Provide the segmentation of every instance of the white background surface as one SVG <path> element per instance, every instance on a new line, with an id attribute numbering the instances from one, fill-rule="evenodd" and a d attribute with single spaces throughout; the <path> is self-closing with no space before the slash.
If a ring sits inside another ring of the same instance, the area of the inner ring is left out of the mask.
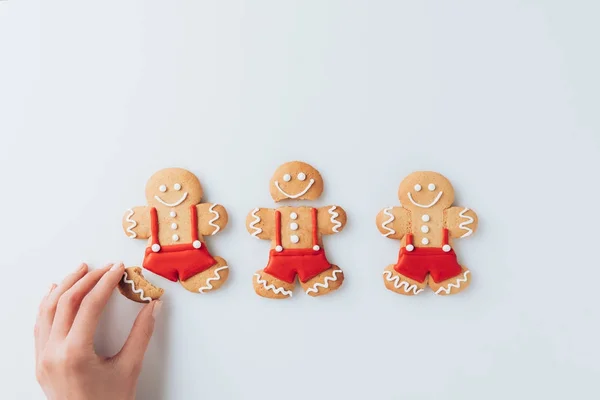
<path id="1" fill-rule="evenodd" d="M 32 330 L 38 303 L 51 282 L 59 281 L 82 260 L 95 267 L 120 259 L 129 265 L 140 263 L 145 243 L 126 239 L 119 222 L 126 207 L 144 204 L 144 183 L 153 172 L 166 166 L 184 166 L 197 174 L 205 187 L 205 201 L 224 203 L 230 214 L 230 226 L 207 243 L 213 254 L 225 257 L 233 270 L 228 285 L 211 295 L 199 296 L 149 273 L 150 280 L 166 289 L 164 310 L 146 359 L 138 390 L 140 399 L 316 399 L 339 398 L 412 399 L 598 398 L 598 281 L 600 134 L 599 108 L 598 3 L 591 1 L 167 1 L 12 1 L 0 2 L 0 181 L 2 295 L 0 361 L 3 399 L 42 399 L 34 378 Z M 266 264 L 269 243 L 255 240 L 244 229 L 245 214 L 256 206 L 272 206 L 267 186 L 273 169 L 292 158 L 310 162 L 323 173 L 326 189 L 318 205 L 336 203 L 348 210 L 349 224 L 341 234 L 326 238 L 328 257 L 346 271 L 346 282 L 338 293 L 314 300 L 298 291 L 290 301 L 269 301 L 253 294 L 252 273 Z M 383 289 L 382 268 L 396 260 L 399 243 L 382 238 L 373 224 L 376 213 L 385 206 L 397 204 L 396 191 L 401 178 L 416 169 L 439 170 L 454 182 L 458 204 L 474 208 L 481 218 L 478 234 L 457 244 L 460 260 L 473 271 L 473 286 L 458 297 L 444 298 L 428 293 L 411 299 Z M 140 306 L 114 293 L 97 336 L 98 350 L 107 355 L 119 350 Z"/>

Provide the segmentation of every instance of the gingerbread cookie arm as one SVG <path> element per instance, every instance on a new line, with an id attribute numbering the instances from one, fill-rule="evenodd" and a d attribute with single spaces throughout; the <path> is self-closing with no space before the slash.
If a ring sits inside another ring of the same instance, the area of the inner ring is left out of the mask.
<path id="1" fill-rule="evenodd" d="M 248 214 L 246 221 L 246 228 L 251 235 L 259 239 L 270 240 L 275 236 L 275 209 L 260 208 L 256 208 Z"/>
<path id="2" fill-rule="evenodd" d="M 122 226 L 124 231 L 127 236 L 133 239 L 148 239 L 151 234 L 150 214 L 149 207 L 145 206 L 137 206 L 127 210 L 122 219 Z"/>
<path id="3" fill-rule="evenodd" d="M 224 229 L 228 221 L 228 214 L 226 210 L 222 205 L 215 203 L 203 203 L 196 205 L 197 213 L 198 227 L 199 233 L 203 236 L 215 235 L 223 229 Z"/>
<path id="4" fill-rule="evenodd" d="M 478 218 L 476 213 L 471 209 L 463 207 L 450 207 L 445 212 L 445 226 L 449 231 L 451 238 L 464 238 L 473 234 L 476 230 L 478 226 Z"/>
<path id="5" fill-rule="evenodd" d="M 345 226 L 347 222 L 347 215 L 345 211 L 342 207 L 334 205 L 318 208 L 317 216 L 319 232 L 325 235 L 337 233 L 341 231 Z"/>
<path id="6" fill-rule="evenodd" d="M 402 207 L 389 207 L 385 208 L 378 213 L 376 217 L 376 225 L 381 234 L 386 237 L 399 240 L 403 238 L 405 234 L 410 233 L 410 212 Z"/>

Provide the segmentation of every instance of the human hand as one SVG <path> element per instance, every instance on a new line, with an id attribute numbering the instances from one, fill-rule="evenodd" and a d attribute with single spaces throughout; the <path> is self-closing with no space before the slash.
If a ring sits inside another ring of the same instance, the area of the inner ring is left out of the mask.
<path id="1" fill-rule="evenodd" d="M 34 332 L 35 339 L 36 377 L 48 399 L 71 400 L 92 400 L 96 399 L 127 400 L 135 398 L 136 385 L 141 369 L 143 358 L 153 332 L 155 320 L 162 303 L 156 300 L 144 306 L 135 321 L 129 336 L 119 353 L 112 357 L 104 357 L 95 353 L 93 339 L 99 318 L 111 294 L 123 275 L 124 267 L 121 262 L 101 269 L 88 272 L 88 265 L 82 264 L 77 271 L 66 277 L 60 285 L 52 285 L 50 291 L 41 302 Z"/>

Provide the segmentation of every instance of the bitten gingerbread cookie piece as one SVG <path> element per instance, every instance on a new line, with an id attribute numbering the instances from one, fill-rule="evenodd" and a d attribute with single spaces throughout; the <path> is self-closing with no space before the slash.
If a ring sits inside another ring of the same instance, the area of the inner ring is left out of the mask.
<path id="1" fill-rule="evenodd" d="M 452 246 L 452 239 L 468 237 L 477 230 L 478 218 L 474 211 L 464 207 L 451 207 L 454 200 L 454 190 L 449 180 L 437 172 L 420 171 L 412 173 L 401 182 L 398 195 L 402 206 L 384 208 L 376 217 L 377 227 L 384 237 L 401 240 L 401 247 L 397 263 L 387 266 L 383 273 L 385 286 L 390 290 L 403 295 L 416 295 L 424 291 L 428 284 L 437 295 L 446 295 L 457 294 L 469 286 L 471 279 L 471 272 L 465 267 L 460 265 Z"/>
<path id="2" fill-rule="evenodd" d="M 141 268 L 137 267 L 130 267 L 125 269 L 123 277 L 119 283 L 118 288 L 121 294 L 130 299 L 137 302 L 144 303 L 159 299 L 163 295 L 164 290 L 153 285 L 144 278 Z"/>
<path id="3" fill-rule="evenodd" d="M 341 269 L 327 260 L 323 247 L 322 236 L 340 232 L 346 224 L 346 213 L 341 207 L 334 205 L 322 207 L 283 207 L 274 209 L 256 208 L 250 212 L 245 223 L 250 234 L 258 239 L 271 240 L 271 249 L 267 267 L 254 273 L 254 287 L 257 294 L 264 297 L 282 299 L 291 297 L 297 276 L 304 291 L 309 295 L 314 297 L 326 294 L 338 289 L 344 280 L 344 275 Z M 284 164 L 277 169 L 271 181 L 270 193 L 276 202 L 287 199 L 317 199 L 323 191 L 323 181 L 318 171 L 306 163 L 296 161 Z"/>
<path id="4" fill-rule="evenodd" d="M 174 282 L 179 281 L 184 288 L 195 293 L 204 293 L 215 290 L 227 280 L 229 273 L 229 267 L 224 259 L 210 255 L 203 237 L 218 234 L 226 225 L 229 218 L 224 207 L 215 203 L 201 203 L 203 192 L 201 185 L 197 177 L 186 169 L 170 168 L 156 172 L 149 180 L 146 186 L 146 206 L 133 207 L 126 212 L 122 220 L 124 232 L 132 239 L 147 239 L 148 243 L 142 265 L 146 269 Z"/>

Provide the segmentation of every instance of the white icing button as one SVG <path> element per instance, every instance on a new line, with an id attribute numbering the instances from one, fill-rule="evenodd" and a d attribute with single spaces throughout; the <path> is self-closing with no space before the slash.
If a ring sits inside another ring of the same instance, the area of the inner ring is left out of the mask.
<path id="1" fill-rule="evenodd" d="M 177 215 L 178 214 L 174 211 L 171 211 L 170 214 L 171 217 L 176 217 Z"/>
<path id="2" fill-rule="evenodd" d="M 181 190 L 182 187 L 181 184 L 177 183 L 175 184 L 174 185 L 174 189 L 178 191 Z"/>
<path id="3" fill-rule="evenodd" d="M 172 223 L 171 226 L 172 229 L 175 230 L 179 227 L 178 226 L 177 223 Z"/>
<path id="4" fill-rule="evenodd" d="M 449 252 L 451 250 L 451 246 L 447 244 L 442 247 L 442 248 L 444 252 Z"/>
<path id="5" fill-rule="evenodd" d="M 298 180 L 303 181 L 306 179 L 306 175 L 305 174 L 301 172 L 301 174 L 300 172 L 297 176 Z"/>
<path id="6" fill-rule="evenodd" d="M 430 220 L 430 216 L 426 214 L 425 213 L 422 217 L 422 221 L 427 222 L 431 221 Z"/>
<path id="7" fill-rule="evenodd" d="M 299 227 L 297 223 L 294 222 L 290 224 L 290 229 L 293 230 L 297 230 Z"/>
<path id="8" fill-rule="evenodd" d="M 436 188 L 435 184 L 431 183 L 428 185 L 428 189 L 431 191 L 434 191 Z"/>
<path id="9" fill-rule="evenodd" d="M 286 174 L 283 176 L 283 180 L 287 182 L 289 182 L 291 180 L 291 176 L 290 174 Z"/>
<path id="10" fill-rule="evenodd" d="M 427 238 L 423 238 L 421 242 L 423 243 L 421 244 L 428 245 L 429 243 L 429 239 Z"/>
<path id="11" fill-rule="evenodd" d="M 316 251 L 320 250 L 320 246 L 316 245 L 314 245 L 313 248 L 314 251 Z"/>
<path id="12" fill-rule="evenodd" d="M 424 233 L 428 233 L 429 231 L 429 227 L 427 225 L 423 225 L 421 228 L 421 231 Z"/>
<path id="13" fill-rule="evenodd" d="M 151 247 L 151 248 L 153 252 L 157 252 L 160 251 L 160 247 L 161 248 L 159 244 L 153 244 Z"/>
<path id="14" fill-rule="evenodd" d="M 414 246 L 411 244 L 410 244 L 406 246 L 406 250 L 410 252 L 414 250 Z"/>
<path id="15" fill-rule="evenodd" d="M 176 234 L 175 233 L 172 237 L 173 241 L 177 241 L 179 240 L 179 236 Z"/>
<path id="16" fill-rule="evenodd" d="M 202 243 L 200 242 L 202 241 L 196 240 L 193 243 L 193 247 L 197 249 L 201 248 Z"/>
<path id="17" fill-rule="evenodd" d="M 420 184 L 416 184 L 414 187 L 414 190 L 418 192 L 421 191 L 422 188 Z"/>
<path id="18" fill-rule="evenodd" d="M 283 247 L 279 245 L 278 246 L 277 245 L 275 249 L 277 252 L 281 252 L 283 249 Z"/>
<path id="19" fill-rule="evenodd" d="M 291 242 L 294 243 L 298 243 L 299 241 L 299 237 L 296 235 L 291 235 L 290 238 Z"/>
<path id="20" fill-rule="evenodd" d="M 160 184 L 159 189 L 161 192 L 166 192 L 167 188 L 166 185 L 161 185 Z"/>
<path id="21" fill-rule="evenodd" d="M 298 217 L 297 213 L 293 212 L 291 212 L 289 217 L 291 218 L 289 219 L 296 220 Z"/>

